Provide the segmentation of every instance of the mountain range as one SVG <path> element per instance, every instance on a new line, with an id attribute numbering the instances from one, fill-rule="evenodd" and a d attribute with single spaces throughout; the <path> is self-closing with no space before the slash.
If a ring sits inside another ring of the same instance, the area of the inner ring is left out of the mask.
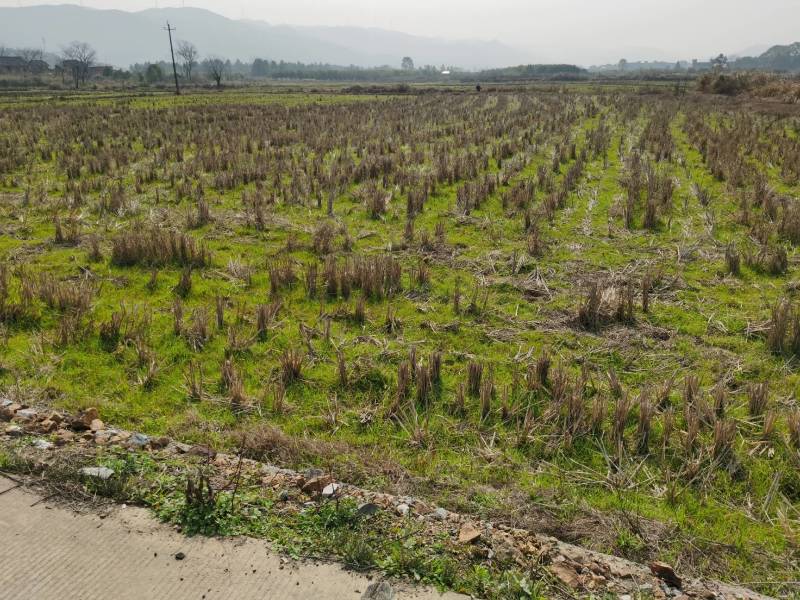
<path id="1" fill-rule="evenodd" d="M 169 45 L 164 27 L 167 21 L 176 28 L 177 39 L 192 41 L 198 48 L 202 57 L 217 56 L 232 59 L 251 60 L 255 58 L 369 67 L 387 65 L 399 67 L 403 56 L 410 56 L 418 66 L 430 64 L 462 67 L 468 69 L 480 69 L 534 62 L 529 52 L 495 41 L 467 40 L 454 41 L 418 36 L 382 29 L 351 27 L 304 27 L 272 24 L 262 21 L 234 20 L 206 10 L 194 8 L 165 8 L 131 12 L 93 9 L 72 5 L 41 5 L 39 6 L 0 8 L 0 44 L 9 47 L 41 47 L 44 43 L 46 51 L 57 51 L 74 40 L 90 43 L 96 50 L 98 61 L 120 67 L 126 67 L 134 63 L 165 60 L 169 57 Z"/>

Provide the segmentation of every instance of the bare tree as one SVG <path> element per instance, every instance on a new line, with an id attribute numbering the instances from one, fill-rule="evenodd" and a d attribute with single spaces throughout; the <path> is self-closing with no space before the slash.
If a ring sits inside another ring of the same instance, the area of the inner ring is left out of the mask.
<path id="1" fill-rule="evenodd" d="M 205 69 L 209 76 L 216 82 L 216 87 L 221 88 L 221 82 L 226 72 L 226 63 L 223 59 L 216 57 L 209 57 L 204 63 Z"/>
<path id="2" fill-rule="evenodd" d="M 178 42 L 176 51 L 177 55 L 181 58 L 184 77 L 191 82 L 193 69 L 197 64 L 199 53 L 195 45 L 190 42 L 183 40 Z"/>
<path id="3" fill-rule="evenodd" d="M 73 41 L 72 43 L 62 49 L 62 55 L 64 59 L 65 67 L 71 69 L 73 73 L 76 89 L 85 82 L 89 72 L 89 68 L 94 64 L 96 57 L 96 52 L 88 43 L 84 42 Z"/>
<path id="4" fill-rule="evenodd" d="M 39 61 L 43 59 L 43 52 L 41 49 L 33 48 L 23 48 L 18 51 L 20 57 L 25 61 L 25 68 L 28 72 L 31 70 L 34 62 Z"/>

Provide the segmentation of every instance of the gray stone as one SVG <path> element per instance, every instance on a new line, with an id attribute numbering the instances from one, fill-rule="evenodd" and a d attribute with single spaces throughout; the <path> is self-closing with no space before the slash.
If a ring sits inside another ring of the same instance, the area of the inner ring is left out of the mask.
<path id="1" fill-rule="evenodd" d="M 43 439 L 36 439 L 32 445 L 36 448 L 40 450 L 48 450 L 52 449 L 54 445 L 53 443 Z"/>
<path id="2" fill-rule="evenodd" d="M 183 454 L 187 453 L 191 450 L 192 446 L 191 445 L 175 441 L 173 441 L 170 446 L 172 448 L 179 453 Z"/>
<path id="3" fill-rule="evenodd" d="M 26 409 L 21 409 L 16 412 L 15 415 L 18 418 L 25 421 L 29 421 L 35 419 L 38 413 L 35 409 L 28 408 Z"/>
<path id="4" fill-rule="evenodd" d="M 308 468 L 304 473 L 305 480 L 309 480 L 321 477 L 325 475 L 325 472 L 319 469 L 315 468 Z"/>
<path id="5" fill-rule="evenodd" d="M 379 505 L 372 503 L 368 502 L 360 505 L 357 510 L 357 514 L 360 516 L 370 516 L 378 513 L 381 509 Z"/>
<path id="6" fill-rule="evenodd" d="M 369 585 L 360 600 L 394 600 L 395 596 L 395 593 L 391 585 L 385 581 L 378 581 L 380 582 L 375 582 Z"/>
<path id="7" fill-rule="evenodd" d="M 396 512 L 401 516 L 405 516 L 409 513 L 410 509 L 411 508 L 407 505 L 409 504 L 401 503 L 396 508 Z"/>
<path id="8" fill-rule="evenodd" d="M 127 440 L 127 445 L 130 447 L 139 448 L 143 448 L 149 444 L 150 439 L 147 435 L 139 433 L 135 433 Z"/>
<path id="9" fill-rule="evenodd" d="M 80 470 L 81 475 L 88 477 L 95 478 L 102 480 L 107 480 L 111 478 L 114 474 L 113 470 L 107 467 L 85 467 Z"/>
<path id="10" fill-rule="evenodd" d="M 337 483 L 331 483 L 324 488 L 322 492 L 322 497 L 330 498 L 336 496 L 340 489 L 341 489 L 341 485 Z"/>
<path id="11" fill-rule="evenodd" d="M 445 521 L 448 517 L 449 513 L 446 509 L 439 507 L 434 510 L 431 514 L 431 518 L 441 521 Z"/>

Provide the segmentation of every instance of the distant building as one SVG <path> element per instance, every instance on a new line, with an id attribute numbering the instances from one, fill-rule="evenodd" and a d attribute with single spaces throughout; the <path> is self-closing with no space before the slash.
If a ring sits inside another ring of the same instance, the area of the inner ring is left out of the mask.
<path id="1" fill-rule="evenodd" d="M 28 65 L 28 71 L 35 74 L 40 74 L 49 71 L 50 67 L 46 61 L 42 60 L 32 60 Z"/>
<path id="2" fill-rule="evenodd" d="M 27 62 L 24 58 L 16 56 L 0 56 L 0 73 L 13 74 L 31 73 L 36 74 L 40 74 L 48 71 L 50 67 L 46 61 L 37 59 Z"/>
<path id="3" fill-rule="evenodd" d="M 0 73 L 23 73 L 26 69 L 26 63 L 23 58 L 16 56 L 0 56 Z"/>
<path id="4" fill-rule="evenodd" d="M 112 75 L 113 67 L 109 65 L 99 64 L 90 66 L 88 70 L 88 78 L 98 78 Z"/>
<path id="5" fill-rule="evenodd" d="M 696 59 L 692 59 L 691 71 L 707 71 L 712 69 L 712 65 L 710 61 L 699 61 Z"/>

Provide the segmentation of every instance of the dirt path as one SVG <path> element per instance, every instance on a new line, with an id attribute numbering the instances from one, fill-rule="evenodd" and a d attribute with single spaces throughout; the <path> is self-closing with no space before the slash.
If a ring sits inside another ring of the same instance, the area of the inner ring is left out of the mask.
<path id="1" fill-rule="evenodd" d="M 13 481 L 0 477 L 0 594 L 6 600 L 69 600 L 167 598 L 174 600 L 230 599 L 243 600 L 360 599 L 371 582 L 368 576 L 344 571 L 336 565 L 286 561 L 271 551 L 265 543 L 249 539 L 231 539 L 187 538 L 154 520 L 145 510 L 137 508 L 118 508 L 104 518 L 95 514 L 77 514 L 63 507 L 49 505 L 31 492 L 15 486 Z M 398 600 L 455 600 L 466 597 L 451 594 L 442 595 L 427 589 L 400 589 L 395 585 Z M 185 556 L 182 560 L 175 559 L 179 552 Z"/>

